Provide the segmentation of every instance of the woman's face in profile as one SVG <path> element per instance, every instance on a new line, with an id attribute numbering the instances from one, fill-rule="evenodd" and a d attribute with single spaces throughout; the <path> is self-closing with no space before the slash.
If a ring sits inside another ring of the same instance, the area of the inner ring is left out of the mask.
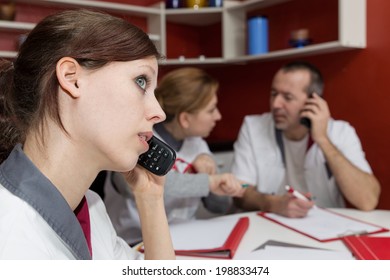
<path id="1" fill-rule="evenodd" d="M 186 133 L 190 136 L 197 136 L 205 138 L 209 135 L 215 126 L 217 121 L 221 120 L 222 117 L 217 107 L 218 99 L 217 100 L 216 88 L 211 99 L 204 108 L 200 109 L 197 113 L 187 113 L 188 115 L 189 126 Z"/>
<path id="2" fill-rule="evenodd" d="M 138 157 L 148 149 L 147 141 L 152 135 L 152 129 L 153 125 L 165 119 L 165 114 L 162 110 L 154 95 L 157 79 L 158 64 L 154 56 L 138 60 L 125 62 L 112 62 L 97 70 L 89 71 L 83 76 L 79 86 L 82 92 L 74 112 L 76 120 L 73 125 L 78 136 L 85 144 L 85 148 L 95 159 L 100 168 L 117 171 L 127 171 L 135 167 Z"/>

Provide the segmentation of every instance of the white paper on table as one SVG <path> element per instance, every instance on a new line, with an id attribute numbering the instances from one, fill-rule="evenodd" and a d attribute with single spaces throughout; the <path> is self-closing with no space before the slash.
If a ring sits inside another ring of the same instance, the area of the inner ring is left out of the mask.
<path id="1" fill-rule="evenodd" d="M 380 231 L 382 227 L 374 225 L 332 212 L 328 210 L 318 207 L 313 207 L 305 218 L 289 218 L 272 213 L 265 213 L 264 215 L 269 218 L 298 231 L 304 234 L 306 234 L 318 240 L 326 240 L 354 234 L 365 234 Z"/>
<path id="2" fill-rule="evenodd" d="M 221 247 L 227 239 L 240 218 L 234 217 L 234 218 L 202 220 L 195 220 L 188 222 L 170 225 L 170 229 L 174 250 L 190 250 L 209 249 Z"/>
<path id="3" fill-rule="evenodd" d="M 355 259 L 350 252 L 343 252 L 330 250 L 320 249 L 294 248 L 290 247 L 274 246 L 267 246 L 263 249 L 257 250 L 246 254 L 236 255 L 235 259 L 256 260 L 353 260 Z"/>

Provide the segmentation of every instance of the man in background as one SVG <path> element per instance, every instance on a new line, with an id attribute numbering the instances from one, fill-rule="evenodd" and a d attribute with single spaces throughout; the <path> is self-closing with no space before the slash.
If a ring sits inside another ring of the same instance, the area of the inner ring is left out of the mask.
<path id="1" fill-rule="evenodd" d="M 238 138 L 234 145 L 234 159 L 232 171 L 237 177 L 252 186 L 246 189 L 243 197 L 235 199 L 236 205 L 244 210 L 258 210 L 272 212 L 289 217 L 303 217 L 314 204 L 323 207 L 345 207 L 345 200 L 358 209 L 369 211 L 374 209 L 378 203 L 380 192 L 380 184 L 373 174 L 362 149 L 360 141 L 354 129 L 348 122 L 331 119 L 328 103 L 322 98 L 323 92 L 323 80 L 320 71 L 312 65 L 306 62 L 292 62 L 285 65 L 275 74 L 272 84 L 270 96 L 270 106 L 271 112 L 260 115 L 246 116 L 240 130 Z M 286 193 L 285 185 L 292 186 L 295 190 L 313 199 L 300 199 L 290 193 Z"/>

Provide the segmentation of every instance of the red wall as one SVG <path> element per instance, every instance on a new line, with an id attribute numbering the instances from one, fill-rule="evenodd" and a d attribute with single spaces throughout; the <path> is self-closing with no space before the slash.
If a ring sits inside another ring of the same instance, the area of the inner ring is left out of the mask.
<path id="1" fill-rule="evenodd" d="M 367 157 L 375 174 L 382 185 L 382 194 L 378 208 L 385 209 L 390 209 L 390 174 L 389 170 L 390 150 L 390 89 L 390 36 L 387 32 L 390 28 L 390 18 L 388 14 L 390 10 L 390 0 L 367 0 L 367 49 L 348 51 L 337 53 L 307 57 L 306 59 L 319 67 L 323 73 L 325 81 L 325 97 L 329 104 L 332 116 L 337 119 L 343 119 L 348 121 L 355 127 L 360 138 Z M 280 65 L 289 60 L 278 60 L 269 62 L 259 62 L 246 65 L 230 65 L 207 67 L 206 70 L 221 82 L 219 94 L 219 107 L 222 113 L 223 117 L 209 138 L 209 142 L 235 140 L 244 115 L 249 114 L 266 112 L 269 107 L 268 99 L 269 95 L 269 88 L 273 75 Z M 327 17 L 320 17 L 322 28 L 327 29 L 329 25 Z M 320 1 L 323 9 L 326 9 L 327 1 Z M 169 68 L 162 68 L 162 74 Z M 308 3 L 317 1 L 305 1 Z"/>

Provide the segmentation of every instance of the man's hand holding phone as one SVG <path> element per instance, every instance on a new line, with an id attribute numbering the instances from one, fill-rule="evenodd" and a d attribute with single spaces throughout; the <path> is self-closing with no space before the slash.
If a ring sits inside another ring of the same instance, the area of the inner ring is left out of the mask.
<path id="1" fill-rule="evenodd" d="M 317 94 L 313 93 L 310 98 L 308 98 L 303 108 L 301 115 L 302 118 L 306 118 L 310 119 L 311 125 L 310 132 L 311 130 L 311 136 L 315 142 L 319 143 L 323 138 L 327 138 L 327 127 L 330 116 L 329 108 L 327 102 Z"/>

